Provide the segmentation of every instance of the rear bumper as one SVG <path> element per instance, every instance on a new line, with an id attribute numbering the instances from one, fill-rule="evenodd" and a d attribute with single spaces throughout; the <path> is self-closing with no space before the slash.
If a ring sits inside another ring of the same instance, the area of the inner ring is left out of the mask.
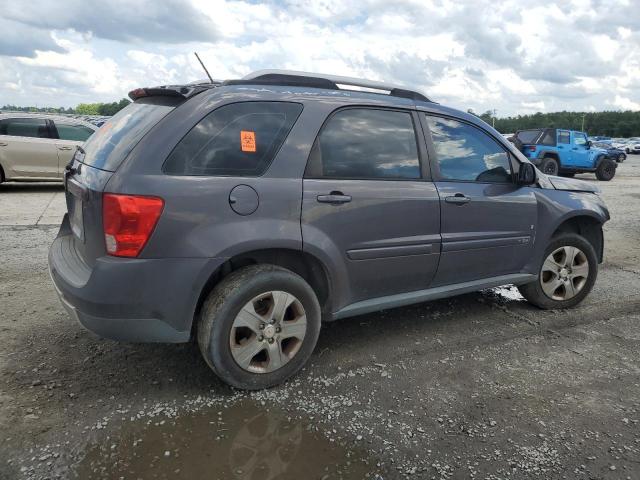
<path id="1" fill-rule="evenodd" d="M 75 250 L 73 237 L 61 231 L 49 250 L 49 270 L 53 283 L 63 305 L 71 317 L 89 330 L 103 337 L 121 341 L 178 343 L 189 341 L 194 314 L 202 288 L 211 274 L 224 260 L 183 258 L 169 259 L 126 259 L 105 256 L 97 259 L 93 267 L 86 266 Z"/>

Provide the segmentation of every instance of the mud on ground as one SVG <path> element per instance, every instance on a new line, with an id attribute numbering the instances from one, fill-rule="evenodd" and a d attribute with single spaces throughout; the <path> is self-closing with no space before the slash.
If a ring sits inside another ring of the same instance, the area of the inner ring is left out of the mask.
<path id="1" fill-rule="evenodd" d="M 606 253 L 594 291 L 577 309 L 543 312 L 522 301 L 515 288 L 506 287 L 325 324 L 309 367 L 284 386 L 250 394 L 234 391 L 220 383 L 207 369 L 195 345 L 130 345 L 97 338 L 66 317 L 49 281 L 46 260 L 47 249 L 56 234 L 62 191 L 56 186 L 0 185 L 0 305 L 0 478 L 260 478 L 319 478 L 626 479 L 640 479 L 640 158 L 632 156 L 620 168 L 613 182 L 599 182 L 613 218 L 605 227 Z"/>

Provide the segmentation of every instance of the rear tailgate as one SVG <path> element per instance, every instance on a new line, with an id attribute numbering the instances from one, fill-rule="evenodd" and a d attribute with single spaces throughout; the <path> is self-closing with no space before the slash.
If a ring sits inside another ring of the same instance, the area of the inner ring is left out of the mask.
<path id="1" fill-rule="evenodd" d="M 65 171 L 65 189 L 70 228 L 74 237 L 74 247 L 86 265 L 93 266 L 95 259 L 106 254 L 106 250 L 102 220 L 102 195 L 109 179 L 145 134 L 174 108 L 177 103 L 175 97 L 151 97 L 141 99 L 131 104 L 107 121 L 76 153 Z"/>

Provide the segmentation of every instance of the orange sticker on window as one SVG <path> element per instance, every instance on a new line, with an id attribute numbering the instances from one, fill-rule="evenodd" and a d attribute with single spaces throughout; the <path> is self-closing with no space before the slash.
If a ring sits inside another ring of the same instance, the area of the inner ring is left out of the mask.
<path id="1" fill-rule="evenodd" d="M 251 131 L 246 131 L 242 130 L 240 135 L 241 139 L 241 150 L 244 152 L 256 152 L 256 145 L 255 132 Z"/>

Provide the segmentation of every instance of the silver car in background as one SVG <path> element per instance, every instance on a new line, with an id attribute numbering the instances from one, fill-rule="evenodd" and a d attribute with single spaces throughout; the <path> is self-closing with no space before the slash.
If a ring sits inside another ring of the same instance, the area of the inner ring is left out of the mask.
<path id="1" fill-rule="evenodd" d="M 65 166 L 70 162 L 78 145 L 82 145 L 99 127 L 79 119 L 62 116 L 38 113 L 1 113 L 0 118 L 0 181 L 62 181 Z"/>

